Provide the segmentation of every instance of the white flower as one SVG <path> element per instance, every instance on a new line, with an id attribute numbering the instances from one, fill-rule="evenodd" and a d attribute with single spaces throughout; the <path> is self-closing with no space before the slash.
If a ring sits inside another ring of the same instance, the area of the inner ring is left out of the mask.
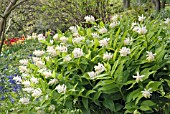
<path id="1" fill-rule="evenodd" d="M 37 38 L 37 33 L 32 33 L 32 37 L 33 39 Z"/>
<path id="2" fill-rule="evenodd" d="M 95 38 L 99 38 L 100 37 L 98 33 L 92 33 L 92 37 Z"/>
<path id="3" fill-rule="evenodd" d="M 73 52 L 72 52 L 74 56 L 74 58 L 78 58 L 84 55 L 83 50 L 80 48 L 74 48 Z"/>
<path id="4" fill-rule="evenodd" d="M 32 93 L 33 90 L 35 90 L 31 87 L 26 87 L 28 88 L 23 88 L 23 91 L 26 91 L 28 93 Z"/>
<path id="5" fill-rule="evenodd" d="M 68 28 L 70 29 L 72 33 L 78 33 L 77 27 L 76 26 L 72 26 Z"/>
<path id="6" fill-rule="evenodd" d="M 130 39 L 131 38 L 126 38 L 124 41 L 124 45 L 131 45 L 131 44 L 133 40 L 132 38 Z"/>
<path id="7" fill-rule="evenodd" d="M 32 96 L 34 97 L 38 97 L 41 96 L 42 92 L 40 88 L 36 88 L 38 89 L 34 89 L 32 92 Z"/>
<path id="8" fill-rule="evenodd" d="M 29 98 L 22 97 L 24 98 L 20 98 L 19 102 L 25 105 L 29 104 L 30 100 L 29 102 Z"/>
<path id="9" fill-rule="evenodd" d="M 30 87 L 30 81 L 26 80 L 27 81 L 23 81 L 22 84 L 26 87 Z"/>
<path id="10" fill-rule="evenodd" d="M 37 84 L 39 83 L 38 79 L 34 77 L 33 76 L 30 80 L 32 83 Z"/>
<path id="11" fill-rule="evenodd" d="M 55 56 L 57 55 L 56 50 L 55 51 L 54 46 L 48 46 L 47 49 L 47 51 L 50 55 Z"/>
<path id="12" fill-rule="evenodd" d="M 117 15 L 111 16 L 111 21 L 114 21 L 112 22 L 116 21 L 117 21 L 117 20 L 119 16 L 120 15 L 115 14 Z"/>
<path id="13" fill-rule="evenodd" d="M 70 55 L 68 55 L 64 57 L 64 61 L 70 61 L 72 58 L 71 59 Z"/>
<path id="14" fill-rule="evenodd" d="M 45 63 L 41 61 L 36 61 L 35 65 L 39 67 L 40 68 L 44 67 Z"/>
<path id="15" fill-rule="evenodd" d="M 137 29 L 138 34 L 146 34 L 147 32 L 147 31 L 146 27 L 142 26 L 143 27 L 138 27 L 138 31 Z"/>
<path id="16" fill-rule="evenodd" d="M 111 28 L 113 28 L 119 25 L 121 23 L 116 21 L 114 22 L 113 22 L 108 26 Z"/>
<path id="17" fill-rule="evenodd" d="M 47 60 L 45 61 L 49 61 L 50 59 L 50 57 L 48 56 L 44 58 Z"/>
<path id="18" fill-rule="evenodd" d="M 74 38 L 75 37 L 78 37 L 79 35 L 78 31 L 77 33 L 73 33 Z"/>
<path id="19" fill-rule="evenodd" d="M 53 105 L 50 105 L 49 110 L 51 111 L 55 111 L 55 105 L 51 104 Z"/>
<path id="20" fill-rule="evenodd" d="M 48 85 L 53 85 L 57 84 L 58 80 L 56 79 L 51 79 L 48 83 Z"/>
<path id="21" fill-rule="evenodd" d="M 42 60 L 41 59 L 37 57 L 32 57 L 34 63 L 35 62 Z"/>
<path id="22" fill-rule="evenodd" d="M 40 50 L 36 50 L 32 53 L 37 56 L 42 56 L 45 52 Z"/>
<path id="23" fill-rule="evenodd" d="M 101 34 L 103 34 L 107 32 L 108 30 L 104 27 L 98 30 L 100 31 L 97 31 Z"/>
<path id="24" fill-rule="evenodd" d="M 109 38 L 104 38 L 104 39 L 99 41 L 100 46 L 105 47 L 103 46 L 107 47 L 108 45 L 108 41 L 111 39 Z"/>
<path id="25" fill-rule="evenodd" d="M 164 22 L 165 24 L 169 24 L 170 22 L 170 18 L 166 18 Z"/>
<path id="26" fill-rule="evenodd" d="M 39 42 L 41 40 L 45 40 L 45 36 L 42 35 L 44 34 L 39 34 L 38 37 Z"/>
<path id="27" fill-rule="evenodd" d="M 87 22 L 95 22 L 95 18 L 91 15 L 87 15 L 89 16 L 85 16 L 84 18 L 86 21 Z"/>
<path id="28" fill-rule="evenodd" d="M 92 79 L 94 79 L 96 75 L 96 74 L 93 70 L 92 72 L 88 72 L 89 77 Z"/>
<path id="29" fill-rule="evenodd" d="M 73 43 L 78 44 L 83 40 L 84 40 L 84 37 L 75 37 L 77 38 L 73 38 L 72 41 Z"/>
<path id="30" fill-rule="evenodd" d="M 58 34 L 55 34 L 53 37 L 54 40 L 58 40 L 59 39 Z"/>
<path id="31" fill-rule="evenodd" d="M 131 28 L 133 28 L 137 25 L 139 24 L 135 22 L 133 22 Z"/>
<path id="32" fill-rule="evenodd" d="M 133 78 L 137 78 L 136 79 L 137 84 L 139 81 L 143 81 L 142 78 L 146 75 L 140 75 L 138 71 L 136 76 L 133 76 Z"/>
<path id="33" fill-rule="evenodd" d="M 23 81 L 22 80 L 21 77 L 17 76 L 15 76 L 14 78 L 13 76 L 13 81 L 14 79 L 16 83 L 19 84 Z"/>
<path id="34" fill-rule="evenodd" d="M 54 41 L 52 40 L 50 40 L 50 44 L 53 44 Z"/>
<path id="35" fill-rule="evenodd" d="M 64 43 L 68 41 L 68 38 L 64 36 L 63 35 L 60 39 L 62 43 L 63 42 Z"/>
<path id="36" fill-rule="evenodd" d="M 140 26 L 134 26 L 133 31 L 138 32 L 138 31 L 140 28 Z"/>
<path id="37" fill-rule="evenodd" d="M 104 71 L 105 71 L 105 66 L 104 68 L 103 64 L 99 63 L 97 64 L 99 65 L 95 66 L 94 65 L 95 71 L 97 75 Z"/>
<path id="38" fill-rule="evenodd" d="M 128 56 L 126 55 L 130 54 L 130 49 L 125 47 L 121 47 L 123 48 L 118 52 L 120 52 L 120 56 Z"/>
<path id="39" fill-rule="evenodd" d="M 143 13 L 142 16 L 138 16 L 138 21 L 143 22 L 144 21 L 146 17 L 143 16 Z"/>
<path id="40" fill-rule="evenodd" d="M 149 90 L 144 89 L 144 91 L 141 91 L 143 96 L 146 98 L 150 98 L 152 92 L 151 91 L 152 88 L 147 89 Z"/>
<path id="41" fill-rule="evenodd" d="M 25 77 L 30 75 L 26 73 L 22 73 L 21 77 Z"/>
<path id="42" fill-rule="evenodd" d="M 28 63 L 28 59 L 23 59 L 19 61 L 21 63 L 19 64 L 27 65 Z"/>
<path id="43" fill-rule="evenodd" d="M 48 70 L 44 71 L 43 70 L 42 75 L 46 77 L 45 78 L 51 77 L 52 75 L 51 71 L 46 71 Z"/>
<path id="44" fill-rule="evenodd" d="M 110 60 L 113 56 L 113 54 L 106 52 L 105 54 L 104 52 L 103 59 L 108 60 Z"/>
<path id="45" fill-rule="evenodd" d="M 62 84 L 64 85 L 60 85 L 56 86 L 55 90 L 59 91 L 58 92 L 58 93 L 62 93 L 62 94 L 66 93 L 66 85 Z"/>
<path id="46" fill-rule="evenodd" d="M 19 66 L 19 70 L 22 74 L 23 73 L 28 71 L 27 66 Z"/>
<path id="47" fill-rule="evenodd" d="M 56 47 L 56 51 L 57 50 L 60 52 L 67 52 L 67 47 L 65 46 L 59 45 Z"/>
<path id="48" fill-rule="evenodd" d="M 146 58 L 149 62 L 154 61 L 155 57 L 156 54 L 154 54 L 151 52 L 147 51 L 147 56 L 146 54 L 147 58 Z"/>

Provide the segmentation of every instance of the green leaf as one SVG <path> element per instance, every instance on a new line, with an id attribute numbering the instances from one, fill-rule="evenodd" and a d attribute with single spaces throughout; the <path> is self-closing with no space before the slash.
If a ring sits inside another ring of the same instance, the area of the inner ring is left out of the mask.
<path id="1" fill-rule="evenodd" d="M 96 92 L 95 90 L 89 90 L 86 94 L 86 95 L 84 96 L 89 97 L 90 94 Z"/>
<path id="2" fill-rule="evenodd" d="M 157 104 L 150 100 L 146 100 L 142 102 L 141 105 L 146 106 L 153 106 Z"/>
<path id="3" fill-rule="evenodd" d="M 152 88 L 153 89 L 150 91 L 155 91 L 159 90 L 159 86 L 163 83 L 161 81 L 157 82 L 159 81 L 151 81 L 146 85 L 146 89 Z"/>
<path id="4" fill-rule="evenodd" d="M 142 106 L 144 105 L 140 106 L 140 110 L 145 111 L 151 110 L 152 112 L 152 108 L 151 108 L 148 106 Z"/>
<path id="5" fill-rule="evenodd" d="M 103 102 L 103 104 L 106 108 L 110 109 L 110 110 L 115 112 L 116 108 L 115 110 L 115 104 L 114 103 L 111 99 L 107 98 L 105 98 Z"/>
<path id="6" fill-rule="evenodd" d="M 86 110 L 90 109 L 88 107 L 88 98 L 84 98 L 83 96 L 82 101 L 82 102 Z"/>
<path id="7" fill-rule="evenodd" d="M 127 102 L 129 102 L 137 98 L 141 93 L 141 89 L 139 89 L 141 88 L 137 89 L 128 94 L 127 98 L 126 99 Z"/>

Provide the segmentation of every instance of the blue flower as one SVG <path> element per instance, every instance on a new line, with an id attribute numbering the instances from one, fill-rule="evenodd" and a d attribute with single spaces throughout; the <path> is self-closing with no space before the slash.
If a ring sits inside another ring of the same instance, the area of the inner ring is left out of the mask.
<path id="1" fill-rule="evenodd" d="M 5 97 L 3 96 L 2 95 L 1 100 L 5 100 Z"/>
<path id="2" fill-rule="evenodd" d="M 9 82 L 12 84 L 16 84 L 15 81 L 16 80 L 10 79 L 9 78 Z"/>
<path id="3" fill-rule="evenodd" d="M 5 88 L 3 86 L 0 86 L 0 91 L 1 91 Z"/>

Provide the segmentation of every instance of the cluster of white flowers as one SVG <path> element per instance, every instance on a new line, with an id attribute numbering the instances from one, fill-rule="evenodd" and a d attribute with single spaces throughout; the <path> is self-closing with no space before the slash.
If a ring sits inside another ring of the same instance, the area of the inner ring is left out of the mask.
<path id="1" fill-rule="evenodd" d="M 85 38 L 81 36 L 82 37 L 77 37 L 72 39 L 72 41 L 74 44 L 78 44 L 82 42 L 81 41 L 85 39 Z"/>
<path id="2" fill-rule="evenodd" d="M 39 41 L 41 40 L 45 40 L 45 36 L 42 34 L 40 34 L 37 36 Z"/>
<path id="3" fill-rule="evenodd" d="M 55 89 L 56 91 L 57 89 L 58 93 L 62 93 L 62 94 L 66 93 L 66 85 L 62 84 L 63 85 L 57 85 Z"/>
<path id="4" fill-rule="evenodd" d="M 120 56 L 128 56 L 126 55 L 130 54 L 130 49 L 125 47 L 121 47 L 123 48 L 118 52 L 120 52 Z"/>
<path id="5" fill-rule="evenodd" d="M 146 98 L 150 98 L 152 92 L 151 91 L 152 88 L 147 89 L 149 90 L 145 89 L 143 90 L 145 91 L 141 91 L 143 96 Z"/>
<path id="6" fill-rule="evenodd" d="M 57 84 L 58 80 L 56 79 L 50 79 L 50 82 L 49 80 L 48 85 L 53 85 Z"/>
<path id="7" fill-rule="evenodd" d="M 26 72 L 24 73 L 28 72 L 27 66 L 19 66 L 19 71 L 22 73 Z"/>
<path id="8" fill-rule="evenodd" d="M 170 24 L 170 18 L 166 18 L 164 22 L 166 24 Z"/>
<path id="9" fill-rule="evenodd" d="M 60 41 L 63 43 L 66 43 L 68 40 L 68 38 L 64 36 L 60 37 Z"/>
<path id="10" fill-rule="evenodd" d="M 133 41 L 133 39 L 131 38 L 126 38 L 124 41 L 124 45 L 131 45 Z"/>
<path id="11" fill-rule="evenodd" d="M 37 66 L 40 68 L 42 68 L 46 65 L 45 64 L 43 61 L 39 60 L 40 61 L 36 61 L 35 64 Z"/>
<path id="12" fill-rule="evenodd" d="M 78 33 L 77 27 L 76 26 L 72 26 L 70 27 L 69 28 L 72 33 Z"/>
<path id="13" fill-rule="evenodd" d="M 30 36 L 34 39 L 37 38 L 37 33 L 32 33 L 32 36 Z"/>
<path id="14" fill-rule="evenodd" d="M 135 26 L 133 29 L 133 31 L 137 32 L 139 34 L 146 34 L 147 32 L 146 26 L 140 26 L 142 27 L 138 26 Z"/>
<path id="15" fill-rule="evenodd" d="M 30 103 L 30 99 L 28 98 L 22 97 L 24 98 L 20 98 L 19 102 L 25 105 L 28 105 Z"/>
<path id="16" fill-rule="evenodd" d="M 119 25 L 121 23 L 117 21 L 114 22 L 113 22 L 108 26 L 111 28 L 113 28 Z"/>
<path id="17" fill-rule="evenodd" d="M 63 45 L 62 47 L 62 45 L 58 45 L 56 48 L 57 51 L 62 52 L 67 52 L 67 47 Z"/>
<path id="18" fill-rule="evenodd" d="M 16 76 L 12 78 L 14 79 L 12 80 L 16 80 L 14 81 L 18 84 L 21 84 L 22 80 L 20 76 Z"/>
<path id="19" fill-rule="evenodd" d="M 83 50 L 80 48 L 74 48 L 73 52 L 72 52 L 74 56 L 74 58 L 78 58 L 84 55 Z"/>
<path id="20" fill-rule="evenodd" d="M 108 60 L 110 60 L 113 56 L 113 54 L 111 53 L 106 52 L 105 54 L 104 52 L 103 59 Z"/>
<path id="21" fill-rule="evenodd" d="M 38 84 L 39 82 L 38 78 L 32 77 L 31 77 L 30 81 L 35 84 Z"/>
<path id="22" fill-rule="evenodd" d="M 37 88 L 33 90 L 32 93 L 33 98 L 34 97 L 38 97 L 42 95 L 42 90 L 39 88 Z"/>
<path id="23" fill-rule="evenodd" d="M 143 17 L 143 13 L 142 16 L 138 16 L 138 21 L 143 22 L 144 21 L 146 17 L 144 15 Z"/>
<path id="24" fill-rule="evenodd" d="M 105 47 L 109 46 L 108 45 L 108 40 L 109 42 L 110 38 L 104 38 L 104 39 L 99 41 L 100 46 Z"/>
<path id="25" fill-rule="evenodd" d="M 41 58 L 36 57 L 32 57 L 33 62 L 36 63 L 36 62 L 41 60 Z"/>
<path id="26" fill-rule="evenodd" d="M 104 27 L 100 29 L 97 31 L 101 34 L 107 33 L 109 31 Z"/>
<path id="27" fill-rule="evenodd" d="M 99 63 L 97 64 L 99 65 L 94 66 L 95 72 L 97 75 L 106 70 L 105 69 L 105 68 L 103 64 Z"/>
<path id="28" fill-rule="evenodd" d="M 71 59 L 70 55 L 66 55 L 63 60 L 66 61 L 70 61 L 72 58 Z"/>
<path id="29" fill-rule="evenodd" d="M 118 20 L 119 16 L 119 15 L 116 14 L 116 15 L 111 16 L 110 20 L 114 22 Z"/>
<path id="30" fill-rule="evenodd" d="M 84 18 L 86 21 L 87 22 L 95 22 L 95 18 L 91 15 L 87 15 L 89 16 L 85 16 Z"/>
<path id="31" fill-rule="evenodd" d="M 140 75 L 138 71 L 136 76 L 133 76 L 133 78 L 137 78 L 136 79 L 137 84 L 139 81 L 143 81 L 142 78 L 146 75 Z"/>
<path id="32" fill-rule="evenodd" d="M 32 53 L 35 55 L 39 57 L 43 55 L 45 52 L 46 51 L 40 50 L 36 50 Z"/>
<path id="33" fill-rule="evenodd" d="M 100 37 L 98 33 L 92 33 L 92 37 L 95 38 L 99 38 Z"/>
<path id="34" fill-rule="evenodd" d="M 91 79 L 95 79 L 95 77 L 97 74 L 93 71 L 89 72 L 88 73 L 88 74 L 90 78 Z"/>
<path id="35" fill-rule="evenodd" d="M 58 34 L 55 34 L 53 37 L 54 40 L 58 40 L 59 39 Z"/>
<path id="36" fill-rule="evenodd" d="M 148 54 L 146 56 L 148 57 L 146 58 L 149 62 L 154 61 L 155 57 L 156 54 L 151 53 L 153 52 L 147 51 L 146 53 Z"/>
<path id="37" fill-rule="evenodd" d="M 35 90 L 31 87 L 25 87 L 27 88 L 23 88 L 23 92 L 24 91 L 28 93 L 32 93 L 33 90 Z"/>
<path id="38" fill-rule="evenodd" d="M 54 46 L 48 46 L 47 48 L 47 52 L 52 56 L 56 56 L 57 54 L 55 49 Z"/>
<path id="39" fill-rule="evenodd" d="M 26 81 L 22 81 L 22 83 L 24 86 L 25 87 L 30 87 L 31 84 L 29 80 L 24 80 Z"/>
<path id="40" fill-rule="evenodd" d="M 52 72 L 50 70 L 44 69 L 42 69 L 37 72 L 39 72 L 46 78 L 52 77 Z"/>
<path id="41" fill-rule="evenodd" d="M 28 59 L 23 59 L 18 61 L 20 62 L 19 63 L 23 65 L 27 65 L 28 63 Z"/>

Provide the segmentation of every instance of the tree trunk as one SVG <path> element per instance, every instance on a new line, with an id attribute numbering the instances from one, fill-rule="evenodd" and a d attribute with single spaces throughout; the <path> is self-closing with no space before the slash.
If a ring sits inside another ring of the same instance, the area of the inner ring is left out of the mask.
<path id="1" fill-rule="evenodd" d="M 123 5 L 124 9 L 128 9 L 130 6 L 130 0 L 123 0 Z"/>
<path id="2" fill-rule="evenodd" d="M 1 55 L 3 45 L 5 40 L 5 33 L 6 23 L 6 19 L 4 17 L 1 21 L 0 26 L 1 27 L 0 34 L 0 40 L 1 38 L 0 47 L 0 53 Z"/>
<path id="3" fill-rule="evenodd" d="M 162 0 L 162 3 L 161 8 L 164 9 L 165 9 L 166 0 Z"/>
<path id="4" fill-rule="evenodd" d="M 161 5 L 160 0 L 155 0 L 156 5 L 155 6 L 156 11 L 158 11 L 159 12 L 161 8 Z"/>

